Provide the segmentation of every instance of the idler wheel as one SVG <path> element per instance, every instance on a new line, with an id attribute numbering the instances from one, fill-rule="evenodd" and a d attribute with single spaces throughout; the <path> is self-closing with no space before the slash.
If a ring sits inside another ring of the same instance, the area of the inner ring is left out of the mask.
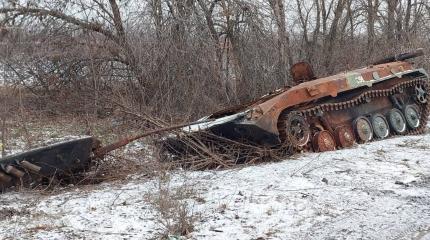
<path id="1" fill-rule="evenodd" d="M 290 112 L 292 113 L 289 113 L 285 121 L 285 141 L 295 147 L 300 147 L 305 146 L 308 142 L 310 138 L 310 129 L 309 125 L 303 115 L 295 112 Z"/>
<path id="2" fill-rule="evenodd" d="M 382 139 L 386 138 L 389 134 L 390 130 L 389 125 L 386 119 L 383 115 L 379 114 L 376 114 L 372 116 L 371 121 L 373 127 L 373 131 L 376 138 Z"/>
<path id="3" fill-rule="evenodd" d="M 389 124 L 392 130 L 398 134 L 401 134 L 405 132 L 406 130 L 406 121 L 404 116 L 402 112 L 399 110 L 395 108 L 393 108 L 388 112 L 388 116 L 387 116 Z"/>
<path id="4" fill-rule="evenodd" d="M 420 124 L 420 112 L 418 106 L 414 105 L 406 105 L 403 110 L 406 122 L 408 126 L 412 129 L 416 129 Z"/>
<path id="5" fill-rule="evenodd" d="M 356 135 L 361 142 L 367 142 L 373 139 L 373 129 L 371 123 L 368 119 L 367 117 L 361 116 L 354 120 L 353 124 Z"/>
<path id="6" fill-rule="evenodd" d="M 331 151 L 336 149 L 336 144 L 335 140 L 330 132 L 326 130 L 324 130 L 316 133 L 313 138 L 313 146 L 314 150 L 320 152 Z"/>
<path id="7" fill-rule="evenodd" d="M 414 90 L 415 94 L 415 99 L 420 103 L 426 103 L 427 101 L 427 96 L 428 94 L 424 86 L 420 84 L 416 85 Z"/>
<path id="8" fill-rule="evenodd" d="M 338 145 L 342 147 L 343 148 L 347 148 L 352 147 L 355 141 L 355 137 L 353 132 L 351 128 L 347 126 L 339 126 L 341 127 L 337 127 L 334 132 Z"/>

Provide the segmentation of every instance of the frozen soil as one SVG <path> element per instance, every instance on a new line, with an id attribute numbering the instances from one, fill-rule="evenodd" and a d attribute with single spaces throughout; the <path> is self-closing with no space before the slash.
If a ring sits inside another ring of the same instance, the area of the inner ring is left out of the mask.
<path id="1" fill-rule="evenodd" d="M 430 239 L 430 134 L 416 136 L 404 136 L 355 146 L 349 149 L 323 153 L 308 153 L 284 161 L 217 171 L 188 171 L 180 170 L 168 173 L 161 181 L 159 177 L 149 178 L 136 175 L 127 180 L 61 189 L 54 193 L 30 191 L 11 192 L 0 195 L 0 239 L 144 239 L 159 238 L 166 229 L 166 222 L 153 200 L 159 196 L 162 189 L 172 192 L 191 192 L 178 200 L 186 204 L 188 212 L 195 216 L 194 230 L 182 238 L 189 239 Z"/>

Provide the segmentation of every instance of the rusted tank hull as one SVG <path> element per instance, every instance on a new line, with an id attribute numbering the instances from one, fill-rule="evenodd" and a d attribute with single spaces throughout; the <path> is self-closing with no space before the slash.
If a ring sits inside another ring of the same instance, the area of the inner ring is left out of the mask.
<path id="1" fill-rule="evenodd" d="M 49 180 L 55 176 L 65 179 L 72 177 L 76 174 L 82 172 L 89 167 L 91 159 L 91 153 L 95 140 L 92 136 L 79 139 L 62 142 L 45 147 L 35 149 L 18 154 L 8 156 L 0 159 L 0 190 L 3 191 L 10 186 L 17 185 L 29 186 L 35 183 L 39 183 L 44 180 Z"/>
<path id="2" fill-rule="evenodd" d="M 268 146 L 274 148 L 283 147 L 292 148 L 296 150 L 327 151 L 351 146 L 356 142 L 366 142 L 378 139 L 383 139 L 392 135 L 422 133 L 425 128 L 429 113 L 429 81 L 427 72 L 423 69 L 413 67 L 409 62 L 401 61 L 388 62 L 384 59 L 379 65 L 371 66 L 323 78 L 316 79 L 309 70 L 296 74 L 301 82 L 300 84 L 277 91 L 276 94 L 268 95 L 251 103 L 242 105 L 247 107 L 232 108 L 228 111 L 222 111 L 204 118 L 213 121 L 204 124 L 182 129 L 186 138 L 192 138 L 203 131 L 231 140 L 259 146 Z M 415 56 L 422 55 L 422 50 L 410 53 L 396 55 L 395 60 L 400 60 Z M 168 142 L 182 141 L 185 137 L 171 137 Z M 182 146 L 176 143 L 172 145 Z"/>
<path id="3" fill-rule="evenodd" d="M 250 123 L 245 114 L 230 121 L 216 124 L 205 129 L 207 133 L 234 141 L 249 144 L 274 148 L 279 148 L 289 144 L 298 151 L 327 151 L 350 147 L 355 143 L 359 143 L 383 139 L 394 135 L 411 134 L 418 134 L 423 132 L 429 115 L 429 102 L 419 102 L 415 97 L 415 86 L 424 86 L 428 92 L 428 78 L 422 78 L 404 77 L 377 84 L 371 88 L 362 88 L 333 97 L 326 98 L 287 111 L 281 116 L 277 127 L 280 134 L 275 134 Z M 192 154 L 195 149 L 188 146 L 185 142 L 190 139 L 199 139 L 204 143 L 208 145 L 217 140 L 213 138 L 202 138 L 202 131 L 197 131 L 181 137 L 171 137 L 164 141 L 164 145 L 169 152 L 177 155 Z M 298 114 L 304 119 L 307 131 L 303 137 L 304 142 L 300 143 L 288 137 L 287 131 L 291 131 L 291 126 L 286 126 L 281 124 L 291 113 Z M 400 113 L 404 120 L 399 126 L 404 129 L 398 129 L 390 123 L 390 113 L 395 110 Z M 406 112 L 407 106 L 416 110 L 416 125 L 406 122 L 406 116 L 412 117 Z M 369 127 L 370 135 L 362 133 L 367 129 L 362 129 L 356 124 L 357 119 L 370 123 Z"/>

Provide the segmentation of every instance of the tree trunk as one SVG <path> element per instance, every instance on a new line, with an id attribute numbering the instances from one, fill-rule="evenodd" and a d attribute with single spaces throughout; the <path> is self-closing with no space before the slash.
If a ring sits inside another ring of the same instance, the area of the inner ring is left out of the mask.
<path id="1" fill-rule="evenodd" d="M 293 85 L 293 81 L 288 77 L 289 69 L 293 63 L 293 59 L 291 54 L 290 43 L 289 37 L 286 30 L 286 24 L 284 4 L 284 0 L 270 0 L 270 4 L 272 8 L 276 20 L 278 37 L 277 41 L 278 45 L 278 78 L 283 80 L 286 85 Z"/>
<path id="2" fill-rule="evenodd" d="M 387 0 L 388 7 L 387 12 L 387 22 L 386 31 L 388 43 L 391 49 L 393 49 L 395 46 L 396 41 L 395 28 L 395 21 L 396 23 L 395 16 L 396 9 L 398 2 L 398 0 Z"/>
<path id="3" fill-rule="evenodd" d="M 379 5 L 378 0 L 367 0 L 367 33 L 368 37 L 367 42 L 367 52 L 368 58 L 370 58 L 375 46 L 375 25 L 376 17 L 378 6 Z"/>
<path id="4" fill-rule="evenodd" d="M 229 104 L 231 102 L 231 98 L 230 94 L 231 92 L 228 85 L 228 67 L 225 66 L 228 65 L 229 61 L 228 57 L 223 57 L 223 48 L 221 47 L 222 43 L 220 39 L 219 34 L 215 27 L 215 24 L 213 18 L 213 11 L 215 7 L 216 1 L 211 2 L 208 8 L 203 0 L 197 0 L 200 7 L 203 11 L 208 29 L 214 45 L 216 58 L 216 64 L 215 68 L 218 69 L 218 78 L 222 87 L 224 96 Z M 226 44 L 224 41 L 224 47 Z M 227 54 L 228 56 L 228 51 Z"/>
<path id="5" fill-rule="evenodd" d="M 335 46 L 338 33 L 339 22 L 346 4 L 346 0 L 338 0 L 335 11 L 334 10 L 334 15 L 330 28 L 329 32 L 325 39 L 324 44 L 325 54 L 324 59 L 325 57 L 325 64 L 326 72 L 330 74 L 331 73 L 333 72 L 333 66 L 332 61 L 334 46 Z"/>

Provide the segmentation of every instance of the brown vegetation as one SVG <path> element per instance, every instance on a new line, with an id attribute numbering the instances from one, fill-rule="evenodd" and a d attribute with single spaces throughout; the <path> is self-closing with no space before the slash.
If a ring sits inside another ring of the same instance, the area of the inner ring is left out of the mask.
<path id="1" fill-rule="evenodd" d="M 29 2 L 20 4 L 15 1 L 4 1 L 0 7 L 0 52 L 1 74 L 7 85 L 2 87 L 13 87 L 15 96 L 20 92 L 21 104 L 28 110 L 42 111 L 48 114 L 74 113 L 103 117 L 119 110 L 128 109 L 146 116 L 155 116 L 167 122 L 184 122 L 225 106 L 243 102 L 259 96 L 270 90 L 290 84 L 288 68 L 294 62 L 304 60 L 311 62 L 319 76 L 366 64 L 382 55 L 401 52 L 411 48 L 430 47 L 429 34 L 430 5 L 428 1 L 406 0 L 369 0 L 365 1 L 339 0 L 292 1 L 276 0 L 255 1 L 209 0 L 196 0 L 98 1 L 72 1 Z M 429 65 L 428 59 L 421 64 Z"/>

